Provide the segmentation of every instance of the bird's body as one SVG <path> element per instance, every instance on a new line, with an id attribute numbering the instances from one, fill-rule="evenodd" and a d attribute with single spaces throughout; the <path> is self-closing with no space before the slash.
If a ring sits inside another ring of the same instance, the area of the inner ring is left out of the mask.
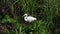
<path id="1" fill-rule="evenodd" d="M 28 22 L 31 22 L 37 20 L 37 19 L 31 16 L 28 16 L 26 13 L 24 19 L 24 20 Z"/>

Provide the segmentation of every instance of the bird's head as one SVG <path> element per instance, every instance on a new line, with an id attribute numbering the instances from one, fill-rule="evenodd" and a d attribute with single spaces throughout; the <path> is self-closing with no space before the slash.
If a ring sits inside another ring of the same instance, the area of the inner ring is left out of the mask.
<path id="1" fill-rule="evenodd" d="M 23 17 L 28 16 L 27 14 L 24 14 Z"/>

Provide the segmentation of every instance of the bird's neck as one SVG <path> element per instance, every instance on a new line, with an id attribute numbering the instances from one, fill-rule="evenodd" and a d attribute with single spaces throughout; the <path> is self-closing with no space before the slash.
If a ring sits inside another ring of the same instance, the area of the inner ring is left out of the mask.
<path id="1" fill-rule="evenodd" d="M 25 16 L 24 18 L 26 22 L 27 21 L 27 17 L 29 16 Z"/>
<path id="2" fill-rule="evenodd" d="M 25 18 L 26 20 L 28 16 L 25 16 Z"/>

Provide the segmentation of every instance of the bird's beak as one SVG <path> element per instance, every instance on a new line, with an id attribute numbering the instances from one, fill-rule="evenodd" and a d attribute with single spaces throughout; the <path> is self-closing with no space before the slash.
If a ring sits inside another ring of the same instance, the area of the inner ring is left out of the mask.
<path id="1" fill-rule="evenodd" d="M 21 16 L 24 17 L 26 15 Z"/>

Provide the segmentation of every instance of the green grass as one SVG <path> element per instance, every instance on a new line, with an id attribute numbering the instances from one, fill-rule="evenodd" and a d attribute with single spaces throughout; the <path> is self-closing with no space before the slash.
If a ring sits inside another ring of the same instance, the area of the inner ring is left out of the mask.
<path id="1" fill-rule="evenodd" d="M 11 33 L 10 31 L 7 31 L 7 34 L 12 34 L 15 33 L 15 34 L 26 34 L 26 33 L 30 33 L 30 34 L 46 34 L 48 30 L 47 29 L 46 26 L 47 26 L 45 21 L 39 20 L 39 21 L 34 21 L 34 22 L 29 23 L 29 25 L 26 26 L 21 25 L 18 21 L 15 22 L 15 20 L 13 19 L 14 20 L 13 23 L 15 24 L 15 30 L 13 30 Z M 3 19 L 2 22 L 4 22 L 4 23 L 12 23 L 11 18 L 7 15 L 6 19 Z M 7 19 L 9 19 L 8 21 Z M 4 21 L 5 20 L 5 21 Z M 10 20 L 10 21 L 9 21 Z"/>
<path id="2" fill-rule="evenodd" d="M 30 33 L 30 34 L 51 34 L 51 32 L 48 31 L 48 28 L 53 28 L 54 25 L 53 25 L 53 19 L 55 17 L 56 14 L 57 3 L 56 0 L 4 0 L 4 1 L 0 0 L 0 7 L 1 7 L 1 11 L 3 11 L 2 14 L 0 15 L 0 20 L 1 18 L 3 19 L 1 21 L 6 24 L 8 23 L 8 24 L 11 23 L 11 24 L 14 24 L 14 26 L 15 27 L 13 31 L 9 31 L 9 30 L 3 34 L 27 34 L 27 33 Z M 40 20 L 35 21 L 28 24 L 25 24 L 25 26 L 22 25 L 21 23 L 21 20 L 23 23 L 22 18 L 23 18 L 22 16 L 25 13 L 29 14 L 29 15 L 36 17 Z M 6 15 L 2 18 L 3 15 Z M 4 14 L 2 15 L 2 14 Z M 13 15 L 11 16 L 11 15 Z M 12 16 L 14 16 L 12 17 Z M 42 17 L 40 18 L 40 17 Z M 8 8 L 8 9 L 7 9 Z M 51 25 L 52 24 L 52 25 Z"/>

